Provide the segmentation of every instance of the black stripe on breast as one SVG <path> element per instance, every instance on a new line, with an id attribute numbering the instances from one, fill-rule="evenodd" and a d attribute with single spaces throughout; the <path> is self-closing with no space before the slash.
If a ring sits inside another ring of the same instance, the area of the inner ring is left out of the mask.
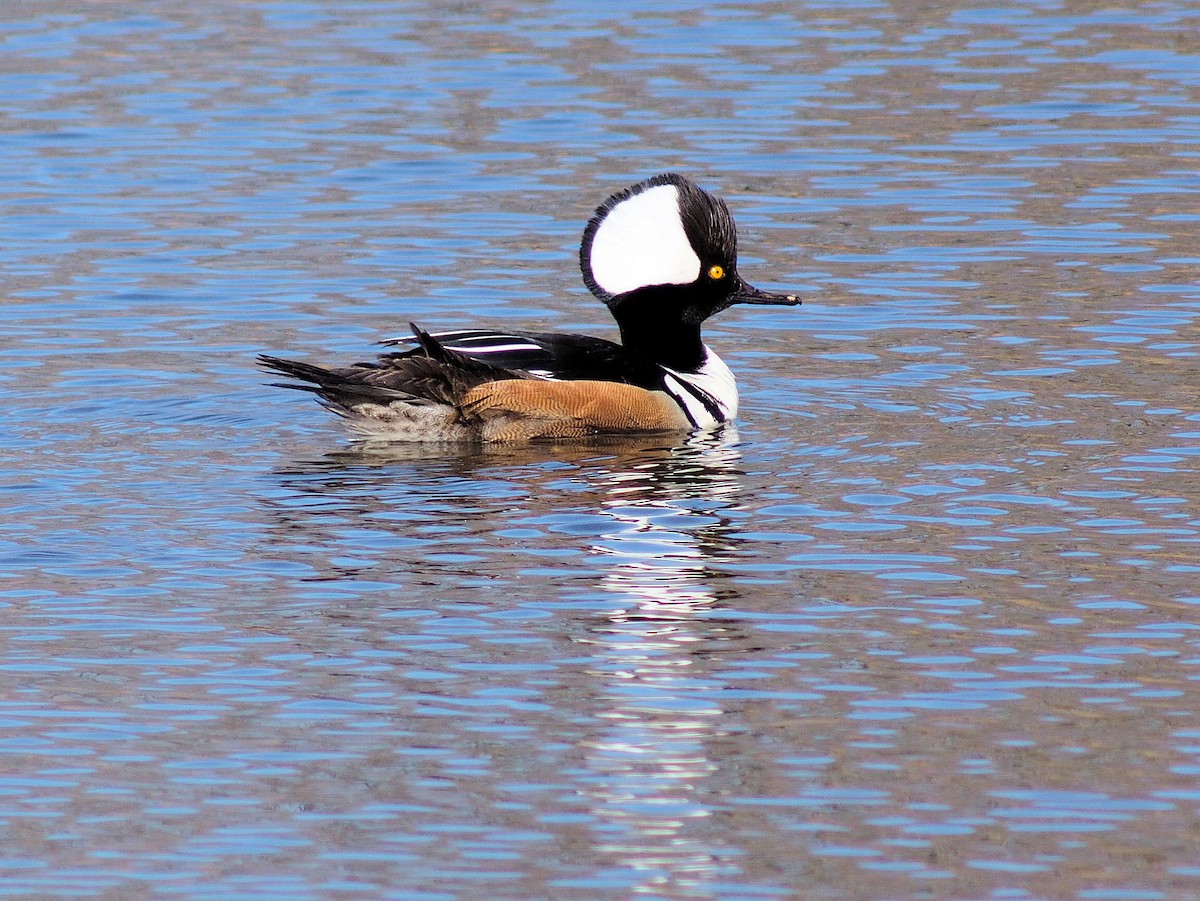
<path id="1" fill-rule="evenodd" d="M 678 403 L 693 426 L 701 427 L 689 406 L 686 398 L 682 397 L 677 390 L 672 390 L 672 385 L 677 385 L 691 398 L 700 403 L 716 423 L 725 423 L 726 418 L 719 405 L 709 393 L 676 374 L 663 372 L 661 389 L 674 398 Z"/>

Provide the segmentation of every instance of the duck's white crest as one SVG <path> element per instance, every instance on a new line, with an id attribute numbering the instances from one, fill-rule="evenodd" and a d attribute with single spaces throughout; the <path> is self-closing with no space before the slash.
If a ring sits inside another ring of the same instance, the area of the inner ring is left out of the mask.
<path id="1" fill-rule="evenodd" d="M 614 296 L 646 286 L 670 284 L 691 284 L 700 276 L 701 262 L 687 237 L 680 218 L 678 189 L 675 185 L 666 184 L 647 189 L 624 199 L 611 209 L 596 229 L 591 245 L 589 260 L 592 278 L 600 288 Z"/>

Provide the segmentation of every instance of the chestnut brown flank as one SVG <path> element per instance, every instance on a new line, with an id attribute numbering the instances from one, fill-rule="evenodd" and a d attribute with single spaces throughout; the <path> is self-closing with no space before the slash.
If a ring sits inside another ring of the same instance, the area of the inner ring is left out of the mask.
<path id="1" fill-rule="evenodd" d="M 664 393 L 620 383 L 592 380 L 555 381 L 514 379 L 488 382 L 468 391 L 459 407 L 465 417 L 482 423 L 484 439 L 490 441 L 578 437 L 599 433 L 687 430 L 691 425 L 676 403 Z"/>

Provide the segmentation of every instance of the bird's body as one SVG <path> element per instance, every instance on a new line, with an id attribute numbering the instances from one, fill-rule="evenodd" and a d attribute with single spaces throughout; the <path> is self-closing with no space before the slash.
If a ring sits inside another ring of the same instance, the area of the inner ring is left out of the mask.
<path id="1" fill-rule="evenodd" d="M 621 344 L 583 335 L 540 332 L 472 330 L 430 333 L 413 326 L 413 337 L 386 342 L 399 348 L 368 362 L 333 369 L 269 356 L 259 357 L 263 367 L 301 383 L 285 385 L 314 392 L 325 406 L 346 418 L 357 434 L 394 440 L 500 442 L 713 428 L 737 416 L 737 389 L 731 370 L 700 339 L 700 324 L 706 317 L 737 302 L 792 305 L 800 302 L 794 295 L 770 295 L 743 283 L 736 271 L 736 239 L 733 222 L 724 203 L 681 176 L 669 174 L 642 181 L 612 196 L 599 209 L 585 230 L 580 258 L 585 281 L 593 293 L 607 304 L 621 328 Z"/>

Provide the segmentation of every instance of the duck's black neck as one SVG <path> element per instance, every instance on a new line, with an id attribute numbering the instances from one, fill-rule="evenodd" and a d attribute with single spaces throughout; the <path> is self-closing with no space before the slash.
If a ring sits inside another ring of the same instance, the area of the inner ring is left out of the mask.
<path id="1" fill-rule="evenodd" d="M 623 346 L 656 363 L 678 371 L 689 372 L 698 370 L 705 358 L 699 325 L 689 325 L 679 320 L 667 320 L 661 319 L 650 321 L 643 318 L 627 320 L 623 317 L 618 320 Z"/>
<path id="2" fill-rule="evenodd" d="M 622 343 L 624 347 L 655 363 L 681 372 L 693 372 L 699 369 L 705 358 L 699 323 L 685 323 L 683 312 L 677 304 L 656 302 L 651 298 L 630 298 L 611 311 L 620 328 Z"/>

